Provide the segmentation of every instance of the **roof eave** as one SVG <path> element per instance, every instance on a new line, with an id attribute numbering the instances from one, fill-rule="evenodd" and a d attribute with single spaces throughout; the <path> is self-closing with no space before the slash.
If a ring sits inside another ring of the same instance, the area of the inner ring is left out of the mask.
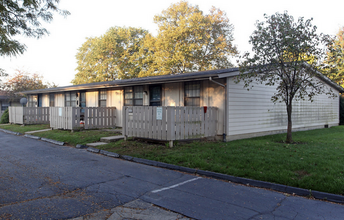
<path id="1" fill-rule="evenodd" d="M 237 68 L 233 68 L 231 69 L 227 69 L 215 71 L 206 71 L 210 73 L 208 73 L 197 75 L 197 72 L 188 74 L 170 75 L 162 76 L 157 78 L 153 77 L 137 78 L 129 80 L 119 80 L 103 82 L 86 84 L 69 86 L 52 88 L 47 89 L 35 90 L 21 92 L 18 94 L 32 94 L 51 93 L 86 90 L 98 89 L 115 88 L 127 86 L 143 85 L 152 84 L 161 84 L 174 82 L 178 82 L 196 80 L 201 80 L 208 79 L 211 75 L 211 77 L 215 77 L 222 78 L 220 75 L 235 71 L 237 71 Z"/>

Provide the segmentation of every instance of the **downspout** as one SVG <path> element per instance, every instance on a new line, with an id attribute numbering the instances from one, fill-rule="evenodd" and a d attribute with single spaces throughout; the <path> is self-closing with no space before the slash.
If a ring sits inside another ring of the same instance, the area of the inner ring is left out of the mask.
<path id="1" fill-rule="evenodd" d="M 227 90 L 226 85 L 223 84 L 213 80 L 212 77 L 209 77 L 209 81 L 210 81 L 223 87 L 225 90 L 224 112 L 223 114 L 224 118 L 223 133 L 223 142 L 226 142 L 226 127 L 227 121 L 226 117 L 227 113 L 226 115 L 227 103 Z"/>

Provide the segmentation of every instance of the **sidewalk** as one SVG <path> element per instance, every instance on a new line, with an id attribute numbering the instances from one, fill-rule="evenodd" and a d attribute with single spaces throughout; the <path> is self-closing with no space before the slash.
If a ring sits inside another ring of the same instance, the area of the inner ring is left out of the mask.
<path id="1" fill-rule="evenodd" d="M 69 220 L 121 220 L 130 219 L 151 220 L 155 219 L 158 220 L 189 220 L 192 218 L 188 218 L 180 214 L 160 208 L 150 203 L 145 202 L 139 199 L 138 199 L 121 206 L 118 206 L 110 210 L 105 210 L 85 216 L 74 218 Z"/>

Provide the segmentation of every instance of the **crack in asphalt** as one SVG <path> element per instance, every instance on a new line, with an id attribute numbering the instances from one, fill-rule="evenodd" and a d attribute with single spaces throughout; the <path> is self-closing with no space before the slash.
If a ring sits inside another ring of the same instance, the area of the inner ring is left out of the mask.
<path id="1" fill-rule="evenodd" d="M 249 220 L 253 219 L 258 216 L 261 215 L 271 214 L 275 220 L 277 216 L 278 217 L 282 217 L 283 216 L 279 216 L 273 215 L 273 212 L 277 210 L 287 198 L 289 196 L 285 196 L 284 194 L 284 198 L 276 204 L 276 205 L 273 209 L 273 210 L 265 212 L 260 212 L 257 214 L 253 216 L 248 219 Z"/>

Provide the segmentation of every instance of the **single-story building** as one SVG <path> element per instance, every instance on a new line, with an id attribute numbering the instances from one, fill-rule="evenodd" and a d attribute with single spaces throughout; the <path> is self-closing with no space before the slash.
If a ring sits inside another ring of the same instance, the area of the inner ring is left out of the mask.
<path id="1" fill-rule="evenodd" d="M 243 87 L 243 82 L 235 83 L 235 77 L 240 73 L 238 68 L 225 69 L 169 75 L 119 80 L 36 90 L 22 92 L 28 96 L 27 107 L 66 107 L 70 106 L 89 107 L 116 107 L 116 126 L 122 127 L 123 121 L 123 106 L 203 106 L 214 107 L 218 108 L 217 117 L 216 132 L 218 136 L 225 136 L 225 140 L 231 140 L 268 134 L 285 132 L 287 127 L 287 118 L 286 107 L 284 103 L 273 103 L 270 98 L 276 91 L 276 87 L 259 84 L 249 91 Z M 338 94 L 337 98 L 329 98 L 326 94 L 317 95 L 313 102 L 305 101 L 294 101 L 293 106 L 293 130 L 302 130 L 335 126 L 339 124 L 339 93 L 343 92 L 343 88 L 334 83 L 326 77 L 321 75 L 317 80 L 319 80 Z"/>
<path id="2" fill-rule="evenodd" d="M 0 91 L 0 119 L 2 115 L 5 110 L 8 109 L 9 106 L 21 106 L 20 101 L 19 103 L 19 99 L 11 100 L 9 96 L 8 96 L 6 92 L 2 91 Z"/>

